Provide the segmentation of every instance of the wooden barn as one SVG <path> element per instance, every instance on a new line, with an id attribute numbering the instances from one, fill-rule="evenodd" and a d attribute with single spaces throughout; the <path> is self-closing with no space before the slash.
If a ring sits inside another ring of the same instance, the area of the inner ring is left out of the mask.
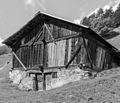
<path id="1" fill-rule="evenodd" d="M 12 70 L 14 70 L 18 69 L 24 71 L 24 70 L 30 74 L 35 75 L 36 88 L 38 89 L 38 81 L 42 81 L 43 85 L 43 89 L 46 89 L 48 85 L 52 83 L 51 80 L 54 79 L 54 83 L 56 78 L 59 78 L 61 72 L 57 72 L 63 69 L 67 71 L 71 68 L 73 70 L 78 67 L 82 64 L 84 64 L 84 66 L 88 66 L 88 68 L 95 71 L 99 71 L 112 68 L 118 66 L 120 61 L 119 56 L 115 55 L 117 50 L 116 48 L 104 40 L 101 36 L 97 34 L 89 28 L 85 26 L 81 25 L 78 25 L 66 20 L 49 15 L 45 13 L 38 12 L 32 20 L 31 20 L 17 32 L 5 40 L 3 43 L 12 48 L 13 54 L 13 66 Z M 42 76 L 42 80 L 39 80 L 39 76 Z M 68 77 L 65 78 L 69 78 L 69 75 Z M 65 76 L 67 75 L 66 73 Z"/>

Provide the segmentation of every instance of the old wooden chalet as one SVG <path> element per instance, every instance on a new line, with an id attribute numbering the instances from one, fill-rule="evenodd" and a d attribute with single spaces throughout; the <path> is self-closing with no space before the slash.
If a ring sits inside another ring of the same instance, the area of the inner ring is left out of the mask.
<path id="1" fill-rule="evenodd" d="M 13 54 L 13 70 L 17 69 L 21 70 L 30 71 L 32 71 L 28 73 L 32 73 L 36 75 L 41 73 L 42 76 L 43 74 L 43 85 L 45 89 L 47 84 L 48 79 L 46 78 L 56 78 L 58 77 L 57 70 L 61 70 L 63 68 L 69 70 L 72 66 L 72 70 L 73 69 L 82 64 L 86 65 L 90 65 L 89 66 L 88 68 L 92 70 L 99 71 L 119 66 L 120 58 L 117 56 L 115 56 L 117 49 L 113 46 L 107 42 L 99 35 L 94 32 L 94 31 L 87 27 L 82 25 L 78 25 L 66 20 L 49 15 L 45 13 L 38 12 L 32 20 L 31 20 L 17 32 L 5 40 L 3 43 L 7 45 L 11 48 L 12 48 Z M 49 75 L 49 77 L 46 76 Z"/>

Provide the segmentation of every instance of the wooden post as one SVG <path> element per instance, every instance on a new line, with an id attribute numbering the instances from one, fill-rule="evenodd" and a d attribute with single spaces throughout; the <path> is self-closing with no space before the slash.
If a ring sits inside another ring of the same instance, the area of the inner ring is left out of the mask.
<path id="1" fill-rule="evenodd" d="M 38 82 L 37 77 L 37 73 L 34 73 L 33 82 L 33 87 L 36 92 L 38 89 Z"/>
<path id="2" fill-rule="evenodd" d="M 46 47 L 45 38 L 45 25 L 44 23 L 43 30 L 43 37 L 44 35 L 43 44 L 43 51 L 42 56 L 43 54 L 42 58 L 42 62 L 43 62 L 41 69 L 43 80 L 43 90 L 46 90 L 46 80 L 44 71 L 45 61 L 45 54 L 46 56 L 45 51 L 45 45 Z"/>

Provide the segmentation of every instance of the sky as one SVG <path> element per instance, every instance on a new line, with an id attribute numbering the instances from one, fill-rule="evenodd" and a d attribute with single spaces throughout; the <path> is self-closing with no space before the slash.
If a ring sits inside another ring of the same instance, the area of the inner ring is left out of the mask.
<path id="1" fill-rule="evenodd" d="M 21 27 L 25 25 L 30 19 L 32 19 L 37 12 L 40 11 L 56 16 L 61 18 L 66 19 L 73 22 L 74 21 L 80 20 L 81 18 L 88 15 L 97 8 L 104 7 L 102 6 L 108 5 L 112 5 L 116 3 L 120 2 L 120 0 L 0 0 L 0 38 L 3 40 L 7 38 L 11 35 L 18 31 Z"/>

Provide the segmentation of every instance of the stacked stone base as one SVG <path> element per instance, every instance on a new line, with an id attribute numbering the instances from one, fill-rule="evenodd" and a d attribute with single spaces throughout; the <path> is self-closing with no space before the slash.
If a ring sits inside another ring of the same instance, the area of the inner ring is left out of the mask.
<path id="1" fill-rule="evenodd" d="M 33 90 L 33 78 L 29 77 L 27 74 L 27 72 L 19 70 L 13 70 L 9 72 L 9 76 L 10 80 L 12 83 L 12 85 L 16 86 L 21 90 L 29 90 L 27 91 L 32 90 Z"/>
<path id="2" fill-rule="evenodd" d="M 45 75 L 45 85 L 46 90 L 48 90 L 59 87 L 63 85 L 71 82 L 78 81 L 82 78 L 84 77 L 86 72 L 82 70 L 81 70 L 77 67 L 75 68 L 71 68 L 67 69 L 61 68 L 63 69 L 58 69 L 56 72 L 48 74 Z M 16 86 L 21 90 L 34 90 L 34 74 L 30 75 L 28 75 L 26 71 L 17 70 L 13 70 L 9 72 L 10 81 L 12 81 L 12 84 Z M 43 77 L 41 75 L 37 75 L 37 84 L 38 90 L 43 90 Z"/>

